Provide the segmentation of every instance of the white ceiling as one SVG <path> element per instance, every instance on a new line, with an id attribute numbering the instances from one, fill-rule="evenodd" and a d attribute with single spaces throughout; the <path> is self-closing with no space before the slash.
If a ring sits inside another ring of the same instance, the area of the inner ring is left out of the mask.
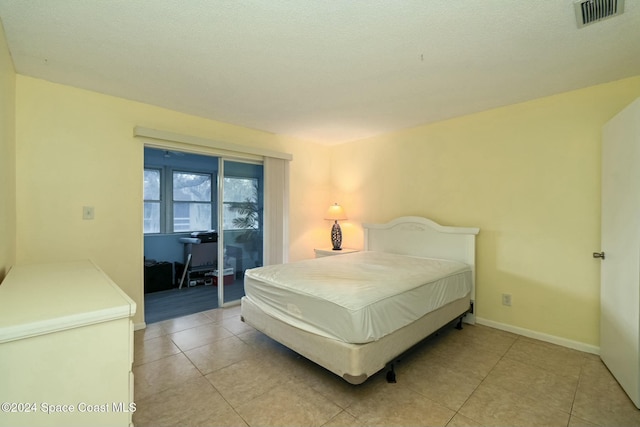
<path id="1" fill-rule="evenodd" d="M 578 30 L 572 0 L 187 0 L 0 0 L 0 16 L 17 73 L 247 127 L 327 143 L 340 143 L 628 77 L 640 75 L 640 0 L 626 0 L 625 13 Z"/>

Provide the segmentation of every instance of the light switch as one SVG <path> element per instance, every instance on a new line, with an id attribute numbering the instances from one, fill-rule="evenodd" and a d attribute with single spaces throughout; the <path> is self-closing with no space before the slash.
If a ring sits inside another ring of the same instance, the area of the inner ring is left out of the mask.
<path id="1" fill-rule="evenodd" d="M 93 220 L 94 218 L 94 207 L 92 206 L 83 206 L 83 219 L 86 220 Z"/>

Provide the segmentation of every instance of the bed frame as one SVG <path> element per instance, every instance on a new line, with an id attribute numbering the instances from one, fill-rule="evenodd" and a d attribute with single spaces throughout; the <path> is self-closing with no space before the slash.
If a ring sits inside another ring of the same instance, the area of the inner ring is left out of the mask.
<path id="1" fill-rule="evenodd" d="M 459 318 L 468 323 L 475 323 L 473 306 L 475 297 L 475 236 L 480 232 L 478 228 L 442 226 L 426 218 L 410 216 L 395 219 L 385 224 L 364 224 L 364 249 L 399 254 L 448 259 L 464 262 L 472 267 L 472 290 L 468 296 L 454 301 L 426 315 L 414 322 L 374 342 L 363 344 L 352 344 L 316 335 L 299 329 L 266 314 L 245 297 L 242 298 L 242 320 L 268 336 L 341 377 L 351 384 L 359 384 L 383 368 L 397 356 L 442 327 Z"/>

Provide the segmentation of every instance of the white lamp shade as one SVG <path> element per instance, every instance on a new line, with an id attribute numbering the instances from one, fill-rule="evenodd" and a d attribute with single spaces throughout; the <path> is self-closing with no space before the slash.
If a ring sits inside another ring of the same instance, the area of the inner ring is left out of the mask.
<path id="1" fill-rule="evenodd" d="M 336 204 L 333 205 L 329 207 L 325 216 L 325 219 L 330 220 L 346 220 L 347 218 L 344 208 L 336 203 Z"/>

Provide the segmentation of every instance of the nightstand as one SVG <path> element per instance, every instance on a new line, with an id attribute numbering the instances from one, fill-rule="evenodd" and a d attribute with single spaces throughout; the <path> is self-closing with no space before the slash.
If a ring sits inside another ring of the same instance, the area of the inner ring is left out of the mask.
<path id="1" fill-rule="evenodd" d="M 333 249 L 329 247 L 330 248 L 318 248 L 314 249 L 316 259 L 317 258 L 319 258 L 329 256 L 341 255 L 351 253 L 357 252 L 360 250 L 347 248 L 343 248 L 340 250 L 333 250 Z"/>

